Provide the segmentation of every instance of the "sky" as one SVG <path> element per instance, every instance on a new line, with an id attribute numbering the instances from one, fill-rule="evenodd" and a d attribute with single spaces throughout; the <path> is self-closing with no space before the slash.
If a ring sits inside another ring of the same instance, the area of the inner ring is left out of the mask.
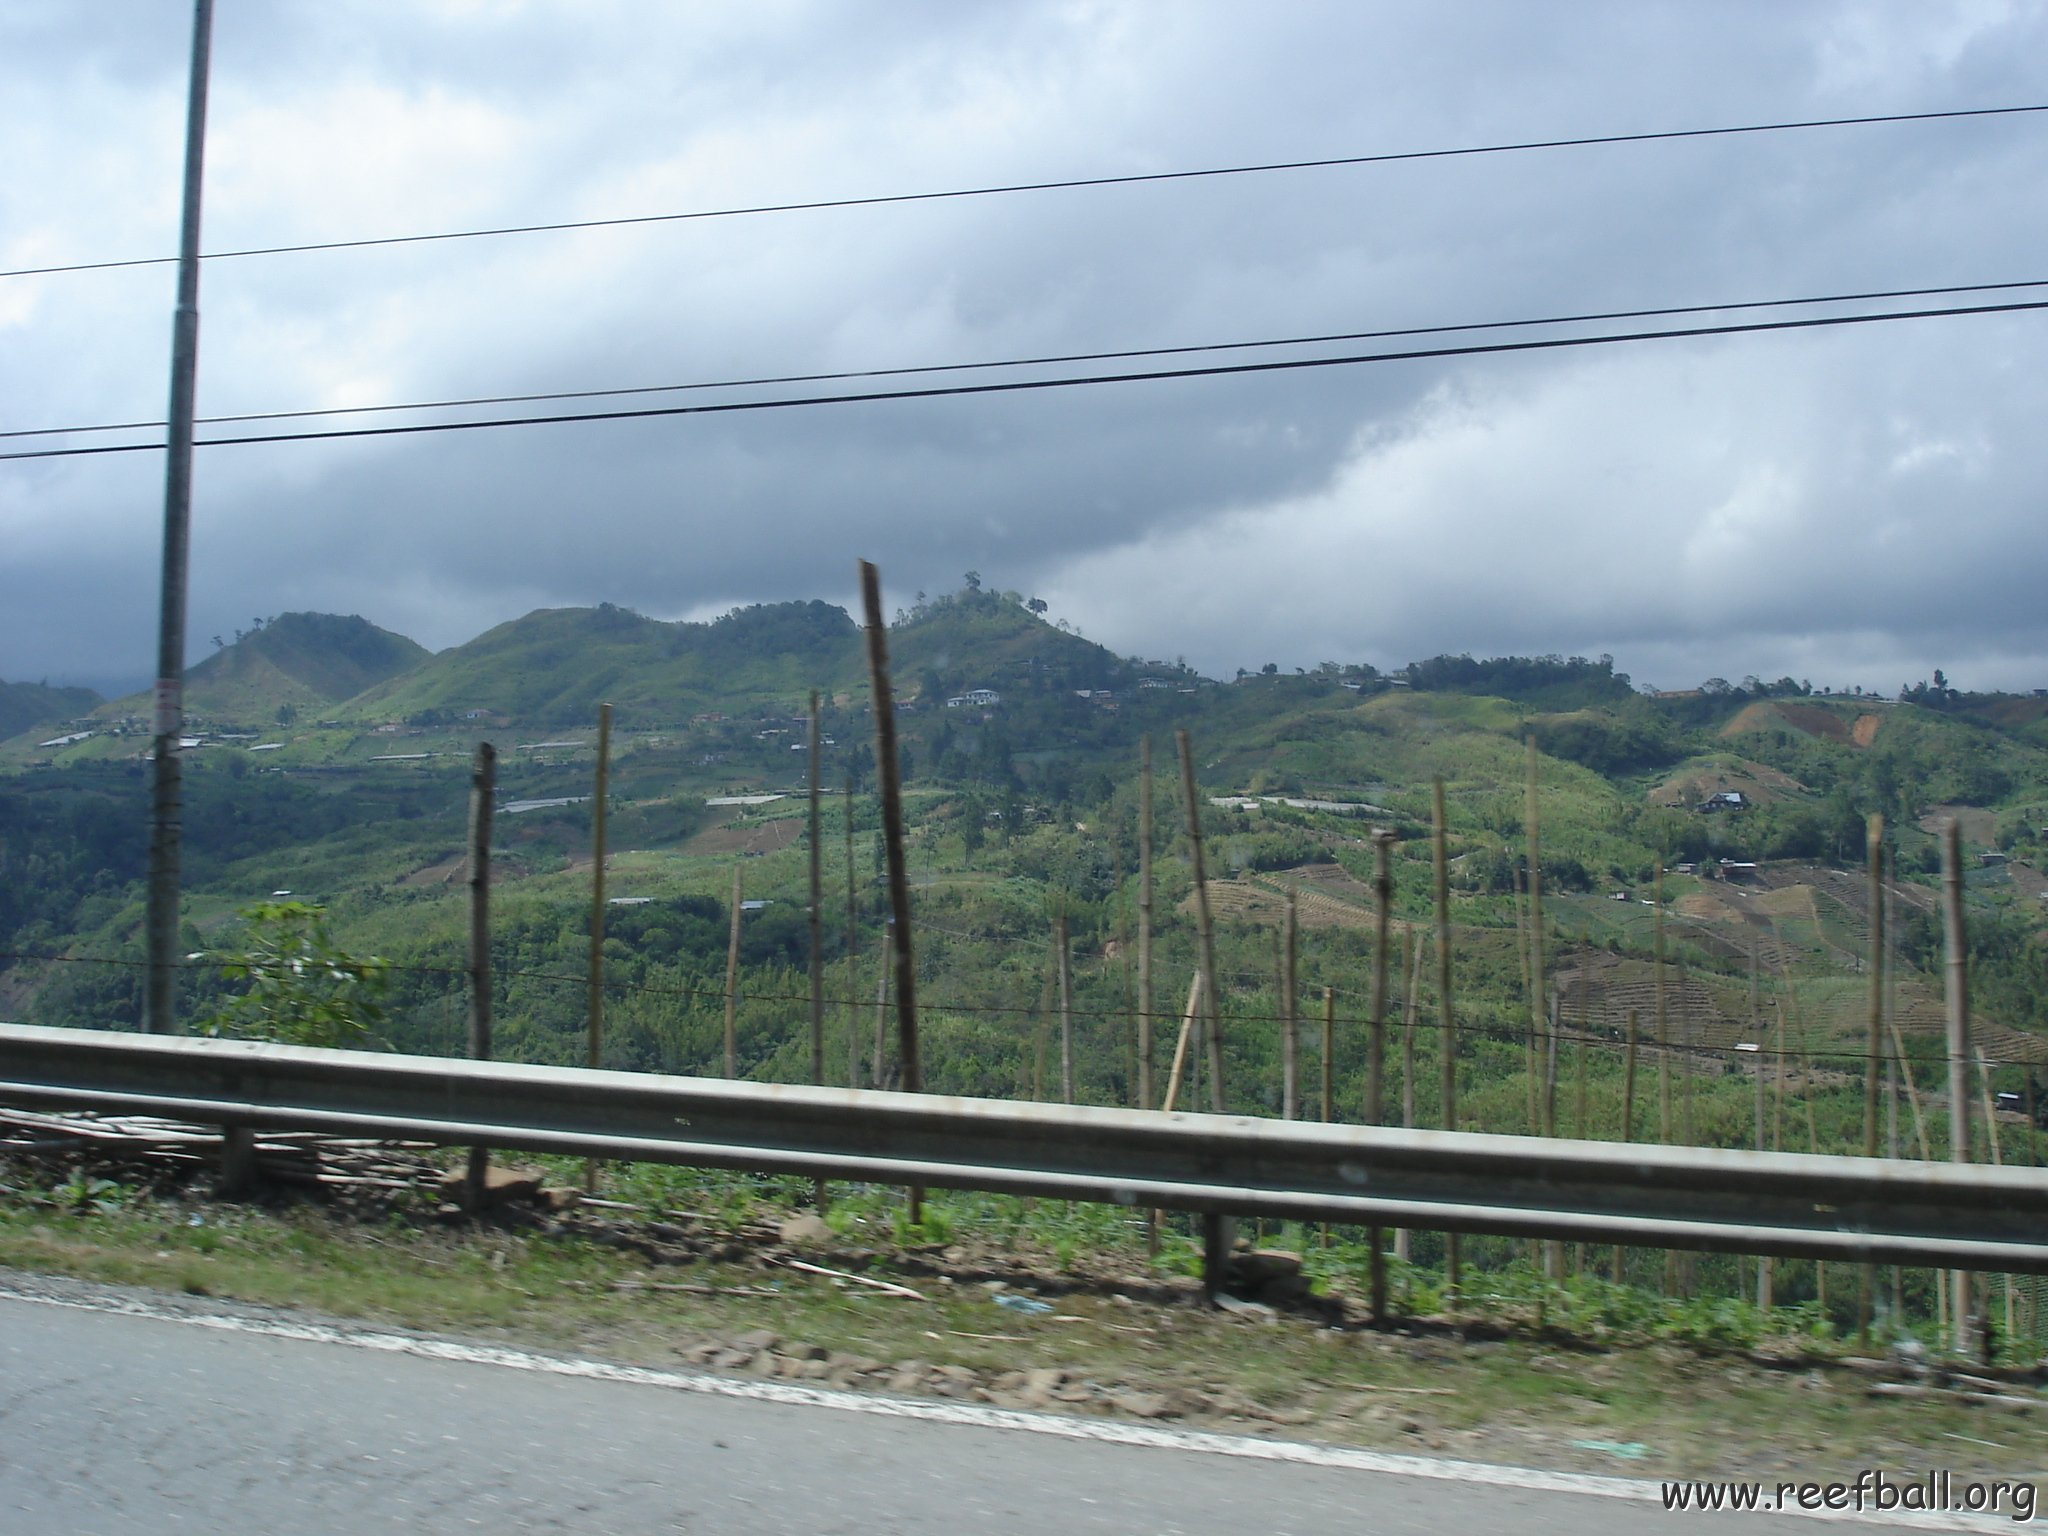
<path id="1" fill-rule="evenodd" d="M 709 618 L 737 604 L 819 598 L 856 607 L 856 561 L 875 561 L 892 608 L 980 575 L 1122 654 L 1183 659 L 1207 673 L 1462 654 L 1604 655 L 1646 687 L 1780 675 L 1889 693 L 1940 668 L 1963 689 L 2048 687 L 2046 310 L 984 394 L 197 450 L 193 492 L 189 659 L 259 618 L 297 609 L 359 614 L 438 650 L 537 608 L 616 602 L 660 619 Z M 206 436 L 939 387 L 2048 297 L 2048 289 L 948 373 L 805 385 L 742 381 L 2048 279 L 2048 112 L 1453 156 L 211 260 L 201 273 L 200 417 L 685 384 L 717 388 L 577 401 L 200 427 Z M 1574 0 L 984 0 L 751 0 L 745 5 L 566 0 L 216 0 L 202 247 L 206 252 L 1826 118 L 2048 106 L 2048 9 L 1997 0 Z M 8 0 L 0 32 L 0 271 L 175 255 L 191 13 L 173 0 Z M 165 471 L 159 450 L 0 462 L 0 678 L 132 690 L 154 671 Z M 176 269 L 166 264 L 0 278 L 0 433 L 163 419 Z M 142 430 L 0 438 L 0 452 L 162 441 Z"/>

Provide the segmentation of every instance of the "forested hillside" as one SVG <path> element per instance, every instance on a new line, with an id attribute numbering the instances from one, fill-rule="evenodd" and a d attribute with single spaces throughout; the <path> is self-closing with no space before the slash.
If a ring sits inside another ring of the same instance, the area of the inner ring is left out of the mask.
<path id="1" fill-rule="evenodd" d="M 2047 762 L 2036 709 L 1982 697 L 1840 698 L 1774 685 L 1648 697 L 1601 658 L 1436 659 L 1383 675 L 1363 665 L 1210 682 L 1173 663 L 1118 656 L 1044 621 L 1012 595 L 972 591 L 914 604 L 892 626 L 928 1087 L 997 1096 L 1057 1094 L 1060 1029 L 1072 1027 L 1080 1099 L 1125 1104 L 1139 1097 L 1136 1012 L 1153 1012 L 1156 1098 L 1197 955 L 1193 866 L 1176 733 L 1187 732 L 1218 951 L 1227 1103 L 1246 1113 L 1277 1113 L 1283 1101 L 1281 947 L 1293 911 L 1304 1106 L 1319 1107 L 1326 988 L 1333 1112 L 1362 1115 L 1376 956 L 1376 827 L 1392 833 L 1386 1116 L 1438 1124 L 1431 783 L 1444 785 L 1459 1124 L 1524 1133 L 1545 1107 L 1564 1134 L 1618 1136 L 1630 1017 L 1644 1052 L 1633 1134 L 1747 1146 L 1760 1092 L 1793 1098 L 1773 1137 L 1792 1147 L 1856 1144 L 1870 964 L 1889 966 L 1887 1054 L 1927 1090 L 1929 1126 L 1906 1115 L 1902 1137 L 1939 1143 L 1940 937 L 1934 917 L 1938 830 L 1954 818 L 1965 841 L 1974 994 L 1989 1090 L 2025 1098 L 2048 1063 Z M 212 741 L 188 754 L 185 1017 L 202 1021 L 235 991 L 218 964 L 249 941 L 243 911 L 279 891 L 323 907 L 337 945 L 391 966 L 378 1034 L 393 1049 L 452 1053 L 463 1037 L 464 832 L 471 751 L 480 739 L 498 746 L 493 959 L 499 1051 L 518 1060 L 581 1061 L 588 943 L 596 706 L 614 705 L 605 956 L 608 1061 L 635 1070 L 722 1071 L 727 932 L 735 873 L 745 902 L 734 1001 L 741 1073 L 790 1081 L 808 1073 L 806 708 L 821 696 L 823 917 L 832 1081 L 889 1082 L 894 1067 L 875 1039 L 885 901 L 862 635 L 843 611 L 816 602 L 739 610 L 707 625 L 667 625 L 614 608 L 535 613 L 245 742 Z M 0 1007 L 21 1021 L 126 1028 L 136 1019 L 147 779 L 134 738 L 103 737 L 42 758 L 16 751 L 0 784 Z M 228 708 L 251 708 L 234 680 L 340 678 L 374 658 L 304 659 L 366 638 L 356 622 L 287 615 L 208 663 Z M 1143 742 L 1150 742 L 1155 940 L 1152 997 L 1137 996 Z M 1876 957 L 1863 853 L 1869 815 L 1884 817 L 1891 945 Z M 1071 931 L 1072 1012 L 1059 1017 L 1051 936 L 1058 915 Z M 2042 1155 L 2016 1107 L 1998 1127 L 2008 1160 Z M 1532 775 L 1541 890 L 1529 890 Z M 1559 1053 L 1555 1071 L 1532 1074 L 1532 1039 Z"/>

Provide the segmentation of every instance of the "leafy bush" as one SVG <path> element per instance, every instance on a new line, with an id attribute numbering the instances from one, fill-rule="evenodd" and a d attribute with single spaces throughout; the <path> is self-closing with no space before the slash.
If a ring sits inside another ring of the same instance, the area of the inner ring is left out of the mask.
<path id="1" fill-rule="evenodd" d="M 383 1000 L 389 989 L 389 966 L 375 957 L 359 959 L 341 950 L 329 937 L 322 906 L 296 901 L 269 901 L 246 907 L 241 914 L 248 927 L 245 949 L 192 958 L 213 958 L 227 983 L 246 983 L 246 988 L 198 1025 L 209 1036 L 276 1041 L 296 1045 L 337 1047 L 369 1044 L 384 1020 Z"/>

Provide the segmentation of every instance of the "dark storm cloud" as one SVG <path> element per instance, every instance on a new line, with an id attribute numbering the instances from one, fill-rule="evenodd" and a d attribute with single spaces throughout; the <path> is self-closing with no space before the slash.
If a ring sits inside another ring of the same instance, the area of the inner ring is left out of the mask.
<path id="1" fill-rule="evenodd" d="M 612 600 L 671 617 L 734 601 L 845 595 L 854 558 L 878 559 L 892 597 L 955 586 L 963 571 L 1055 600 L 1055 612 L 1119 649 L 1185 655 L 1206 668 L 1509 650 L 1598 653 L 1667 686 L 1750 671 L 1891 688 L 1937 664 L 1967 684 L 2031 683 L 2048 649 L 2029 597 L 2041 560 L 2038 320 L 2026 316 L 1772 338 L 364 443 L 208 450 L 200 456 L 191 629 L 196 639 L 287 607 L 353 611 L 442 646 L 534 606 Z M 1997 5 L 1369 5 L 1079 4 L 827 6 L 794 0 L 732 9 L 604 5 L 222 6 L 207 243 L 229 246 L 1747 121 L 2033 102 L 2048 21 Z M 213 263 L 203 285 L 202 410 L 239 411 L 890 367 L 2038 275 L 2048 120 L 2013 118 L 1545 152 Z M 0 149 L 25 170 L 0 192 L 0 266 L 169 251 L 184 32 L 175 7 L 133 5 L 116 25 L 49 3 L 0 21 Z M 0 468 L 0 678 L 148 666 L 157 489 L 150 473 L 102 466 Z M 168 329 L 169 271 L 0 282 L 0 411 L 9 426 L 156 415 Z"/>

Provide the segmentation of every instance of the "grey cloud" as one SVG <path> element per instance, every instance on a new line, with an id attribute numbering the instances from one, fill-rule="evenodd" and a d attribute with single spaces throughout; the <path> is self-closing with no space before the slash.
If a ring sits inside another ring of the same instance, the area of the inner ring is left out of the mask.
<path id="1" fill-rule="evenodd" d="M 965 569 L 1039 595 L 1119 650 L 1182 651 L 1209 669 L 1354 656 L 1389 663 L 1440 650 L 1608 651 L 1640 675 L 1836 670 L 1873 686 L 1930 649 L 2018 683 L 2048 652 L 2027 595 L 2041 564 L 2034 318 L 1898 325 L 1871 332 L 1379 368 L 336 446 L 213 450 L 201 455 L 192 632 L 295 606 L 353 610 L 442 646 L 537 604 L 618 601 L 670 616 L 728 602 L 844 593 L 854 557 L 880 560 L 891 593 L 950 587 Z M 793 1 L 741 9 L 459 6 L 282 5 L 224 11 L 219 52 L 220 195 L 210 244 L 385 232 L 1760 119 L 2025 101 L 2048 20 L 1977 5 L 1350 5 L 895 5 L 851 10 Z M 203 408 L 244 410 L 953 361 L 2040 274 L 2043 123 L 2011 119 L 1540 153 L 213 264 L 203 285 Z M 168 250 L 181 28 L 138 6 L 124 32 L 46 4 L 13 21 L 0 68 L 0 146 L 48 146 L 0 196 L 0 226 L 83 255 Z M 62 672 L 65 658 L 149 652 L 156 493 L 149 473 L 0 469 L 2 677 Z M 0 285 L 0 415 L 11 425 L 156 414 L 168 327 L 168 273 L 45 281 L 26 304 Z"/>

